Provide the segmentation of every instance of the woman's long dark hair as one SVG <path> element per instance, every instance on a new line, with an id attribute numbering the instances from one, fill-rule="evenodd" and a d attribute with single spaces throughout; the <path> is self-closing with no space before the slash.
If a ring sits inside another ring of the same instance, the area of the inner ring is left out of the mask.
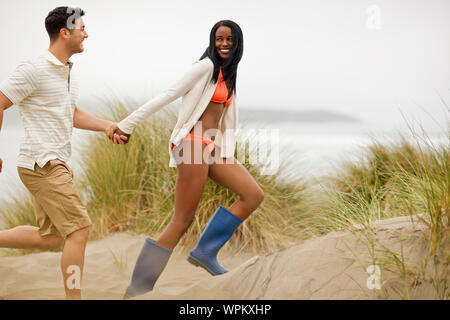
<path id="1" fill-rule="evenodd" d="M 237 68 L 243 54 L 243 34 L 241 29 L 238 24 L 230 20 L 223 20 L 216 23 L 213 27 L 210 33 L 210 41 L 209 46 L 199 60 L 209 57 L 214 65 L 214 70 L 211 81 L 212 79 L 217 84 L 220 68 L 222 68 L 223 77 L 227 85 L 229 92 L 229 96 L 231 96 L 232 92 L 236 92 L 236 86 Z M 222 59 L 217 52 L 215 45 L 216 33 L 217 29 L 222 26 L 225 26 L 230 28 L 232 32 L 232 47 L 230 51 L 230 56 L 226 59 Z"/>

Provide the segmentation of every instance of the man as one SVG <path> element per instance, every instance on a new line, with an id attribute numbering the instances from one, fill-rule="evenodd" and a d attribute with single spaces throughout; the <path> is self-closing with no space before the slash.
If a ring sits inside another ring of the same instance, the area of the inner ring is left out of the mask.
<path id="1" fill-rule="evenodd" d="M 73 127 L 81 129 L 106 132 L 113 123 L 110 121 L 99 119 L 76 106 L 77 90 L 73 80 L 69 77 L 73 64 L 69 59 L 74 54 L 84 52 L 83 41 L 88 37 L 83 20 L 84 11 L 78 8 L 58 7 L 51 11 L 46 18 L 45 25 L 50 38 L 49 48 L 42 56 L 19 65 L 13 74 L 0 84 L 0 130 L 4 111 L 14 104 L 18 106 L 25 132 L 25 138 L 21 145 L 18 160 L 18 169 L 19 177 L 32 195 L 38 227 L 28 226 L 19 226 L 12 229 L 0 231 L 0 247 L 52 249 L 59 248 L 64 244 L 61 260 L 61 266 L 67 299 L 81 299 L 81 290 L 80 286 L 84 261 L 85 248 L 91 221 L 84 206 L 81 202 L 73 180 L 73 172 L 67 164 L 71 154 L 71 138 Z M 2 162 L 0 158 L 0 172 Z"/>

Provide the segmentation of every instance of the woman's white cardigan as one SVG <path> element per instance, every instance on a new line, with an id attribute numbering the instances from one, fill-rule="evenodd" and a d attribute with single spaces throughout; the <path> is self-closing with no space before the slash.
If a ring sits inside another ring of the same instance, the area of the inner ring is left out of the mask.
<path id="1" fill-rule="evenodd" d="M 169 141 L 170 167 L 176 167 L 176 163 L 171 151 L 171 147 L 172 143 L 178 145 L 185 136 L 190 132 L 201 116 L 208 105 L 213 95 L 217 85 L 211 80 L 214 68 L 213 63 L 208 57 L 194 63 L 190 69 L 186 72 L 182 78 L 163 92 L 140 107 L 119 123 L 118 126 L 124 133 L 131 134 L 134 128 L 151 115 L 178 98 L 182 96 L 182 101 L 178 115 L 178 119 Z M 222 158 L 229 158 L 234 156 L 238 121 L 238 114 L 234 96 L 230 105 L 226 108 L 219 122 L 219 129 L 215 139 L 215 144 L 220 147 Z"/>

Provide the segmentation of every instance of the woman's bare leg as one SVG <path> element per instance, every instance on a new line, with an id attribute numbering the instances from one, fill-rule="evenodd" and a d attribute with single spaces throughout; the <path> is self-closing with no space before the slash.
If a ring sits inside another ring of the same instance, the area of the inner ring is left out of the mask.
<path id="1" fill-rule="evenodd" d="M 182 144 L 180 154 L 184 159 L 189 161 L 184 161 L 178 165 L 178 170 L 175 188 L 175 204 L 174 213 L 169 224 L 157 240 L 157 244 L 168 249 L 173 249 L 177 244 L 192 222 L 200 199 L 202 195 L 208 176 L 208 163 L 204 161 L 202 156 L 199 163 L 194 163 L 194 151 L 196 147 L 197 153 L 201 151 L 203 155 L 207 146 L 199 141 L 184 141 Z M 191 152 L 182 152 L 188 150 L 185 148 L 190 148 Z M 199 159 L 198 154 L 196 159 Z"/>
<path id="2" fill-rule="evenodd" d="M 220 153 L 217 147 L 212 155 L 216 157 L 214 163 L 209 166 L 209 177 L 215 182 L 239 195 L 240 199 L 233 203 L 228 210 L 241 219 L 244 220 L 260 205 L 264 198 L 264 193 L 255 180 L 241 163 L 237 160 L 233 158 L 233 162 L 228 159 L 228 163 L 223 159 L 219 158 Z"/>
<path id="3" fill-rule="evenodd" d="M 219 159 L 220 151 L 217 147 L 213 154 L 214 162 L 210 164 L 209 171 L 209 177 L 218 184 L 229 189 L 241 197 L 227 210 L 219 207 L 209 222 L 202 234 L 196 246 L 190 253 L 188 257 L 188 261 L 193 264 L 201 267 L 213 275 L 218 275 L 228 272 L 217 261 L 217 253 L 230 238 L 239 226 L 260 204 L 263 200 L 264 194 L 260 187 L 244 167 L 236 159 L 232 158 L 227 162 L 220 158 Z"/>

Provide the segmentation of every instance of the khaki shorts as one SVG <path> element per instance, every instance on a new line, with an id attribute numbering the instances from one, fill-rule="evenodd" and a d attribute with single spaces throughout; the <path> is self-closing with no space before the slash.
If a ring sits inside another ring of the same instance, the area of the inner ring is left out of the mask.
<path id="1" fill-rule="evenodd" d="M 73 172 L 66 163 L 60 160 L 51 160 L 42 168 L 35 164 L 34 171 L 22 167 L 18 167 L 19 176 L 23 183 L 33 196 L 34 209 L 40 235 L 56 235 L 64 238 L 73 232 L 91 225 L 91 221 L 88 215 L 85 207 L 82 203 L 73 180 Z"/>

